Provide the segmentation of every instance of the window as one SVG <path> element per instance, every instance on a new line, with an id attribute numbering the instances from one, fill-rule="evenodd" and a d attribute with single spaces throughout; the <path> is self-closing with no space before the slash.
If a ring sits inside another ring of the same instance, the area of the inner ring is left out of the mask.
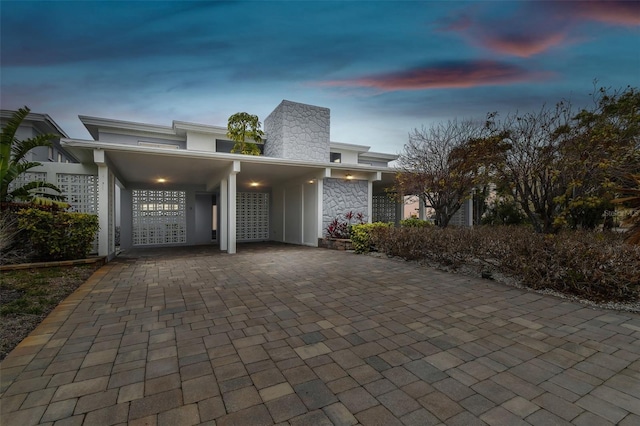
<path id="1" fill-rule="evenodd" d="M 337 163 L 341 163 L 341 153 L 337 153 L 331 152 L 330 155 L 330 162 Z"/>
<path id="2" fill-rule="evenodd" d="M 55 160 L 54 159 L 54 151 L 53 147 L 49 147 L 48 150 L 48 159 L 51 161 Z"/>

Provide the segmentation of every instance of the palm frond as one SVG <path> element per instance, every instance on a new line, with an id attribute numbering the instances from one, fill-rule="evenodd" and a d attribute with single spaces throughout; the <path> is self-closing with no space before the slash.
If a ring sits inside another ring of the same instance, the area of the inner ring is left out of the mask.
<path id="1" fill-rule="evenodd" d="M 28 152 L 34 148 L 39 147 L 48 147 L 52 146 L 52 139 L 56 139 L 55 135 L 49 134 L 42 134 L 32 138 L 21 141 L 16 141 L 13 145 L 11 149 L 12 156 L 11 161 L 16 163 L 22 161 Z"/>

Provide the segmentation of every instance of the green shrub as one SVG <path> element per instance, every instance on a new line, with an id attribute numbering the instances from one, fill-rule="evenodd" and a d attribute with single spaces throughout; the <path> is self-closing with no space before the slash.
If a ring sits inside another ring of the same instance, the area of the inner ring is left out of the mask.
<path id="1" fill-rule="evenodd" d="M 25 231 L 28 239 L 33 247 L 36 259 L 45 261 L 78 259 L 86 257 L 89 253 L 99 227 L 98 222 L 98 216 L 82 213 L 59 211 L 44 211 L 40 209 L 30 208 L 18 211 L 18 226 Z"/>
<path id="2" fill-rule="evenodd" d="M 530 227 L 488 226 L 473 228 L 395 228 L 375 229 L 370 232 L 371 242 L 380 252 L 410 260 L 419 260 L 431 264 L 457 268 L 463 265 L 474 268 L 484 276 L 499 273 L 514 277 L 525 286 L 536 289 L 550 289 L 595 301 L 635 301 L 640 299 L 640 247 L 623 243 L 624 235 L 583 231 L 568 231 L 555 235 L 536 234 Z"/>
<path id="3" fill-rule="evenodd" d="M 417 218 L 411 217 L 413 218 L 408 218 L 400 221 L 400 226 L 405 228 L 410 227 L 412 228 L 419 227 L 417 228 L 430 226 L 433 224 L 429 221 L 423 220 Z"/>
<path id="4" fill-rule="evenodd" d="M 373 223 L 355 224 L 351 226 L 351 231 L 350 236 L 355 253 L 367 253 L 372 250 L 372 246 L 370 234 L 372 230 L 380 228 L 388 228 L 393 226 L 393 223 L 377 222 Z"/>

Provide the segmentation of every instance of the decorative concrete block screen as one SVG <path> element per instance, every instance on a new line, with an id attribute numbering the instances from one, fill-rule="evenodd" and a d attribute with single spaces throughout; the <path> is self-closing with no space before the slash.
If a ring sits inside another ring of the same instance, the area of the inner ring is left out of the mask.
<path id="1" fill-rule="evenodd" d="M 468 226 L 467 221 L 467 214 L 466 209 L 465 207 L 466 203 L 463 203 L 462 207 L 452 216 L 449 222 L 449 225 L 453 226 L 462 227 Z"/>
<path id="2" fill-rule="evenodd" d="M 133 245 L 154 245 L 177 244 L 186 243 L 186 191 L 132 190 L 133 224 Z"/>
<path id="3" fill-rule="evenodd" d="M 96 175 L 62 174 L 57 174 L 57 182 L 56 184 L 61 191 L 66 196 L 66 200 L 71 206 L 70 210 L 78 212 L 96 214 L 98 213 L 97 196 L 97 183 L 98 179 Z"/>
<path id="4" fill-rule="evenodd" d="M 330 137 L 330 110 L 326 108 L 292 102 L 284 100 L 264 121 L 264 125 L 266 136 L 265 148 L 264 152 L 265 156 L 320 162 L 329 162 Z"/>
<path id="5" fill-rule="evenodd" d="M 372 222 L 389 222 L 396 223 L 397 206 L 396 202 L 395 202 L 385 194 L 386 195 L 374 195 L 372 201 Z"/>
<path id="6" fill-rule="evenodd" d="M 323 233 L 331 221 L 335 218 L 351 211 L 355 214 L 362 213 L 365 215 L 365 221 L 367 220 L 368 204 L 368 182 L 361 180 L 348 180 L 332 178 L 325 178 L 323 186 Z"/>
<path id="7" fill-rule="evenodd" d="M 33 181 L 47 181 L 47 172 L 27 172 L 17 176 L 9 185 L 7 190 L 12 191 L 15 189 L 23 186 Z"/>
<path id="8" fill-rule="evenodd" d="M 66 198 L 66 200 L 71 206 L 69 210 L 82 213 L 98 214 L 98 202 L 97 197 L 98 179 L 96 175 L 73 174 L 67 174 L 57 173 L 57 180 L 56 184 Z M 98 236 L 97 233 L 93 243 L 92 253 L 98 253 Z"/>
<path id="9" fill-rule="evenodd" d="M 239 192 L 237 195 L 236 218 L 236 235 L 237 241 L 263 241 L 269 239 L 269 193 L 255 193 Z"/>

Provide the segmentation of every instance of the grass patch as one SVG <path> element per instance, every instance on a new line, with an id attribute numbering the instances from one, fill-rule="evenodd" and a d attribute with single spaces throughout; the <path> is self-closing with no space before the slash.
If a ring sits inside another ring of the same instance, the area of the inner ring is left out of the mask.
<path id="1" fill-rule="evenodd" d="M 97 264 L 66 267 L 40 268 L 28 270 L 19 270 L 2 272 L 2 278 L 0 282 L 0 360 L 5 358 L 8 353 L 21 341 L 63 300 L 89 278 L 96 268 Z"/>

